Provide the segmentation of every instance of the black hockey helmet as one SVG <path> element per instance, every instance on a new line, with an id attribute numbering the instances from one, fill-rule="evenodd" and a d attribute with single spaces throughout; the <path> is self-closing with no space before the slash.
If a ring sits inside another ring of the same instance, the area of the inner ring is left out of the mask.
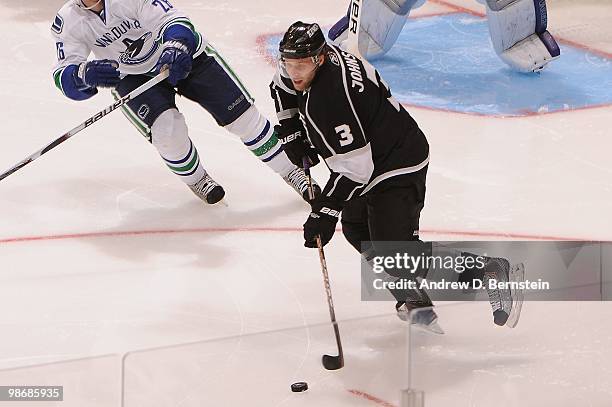
<path id="1" fill-rule="evenodd" d="M 326 44 L 325 38 L 318 24 L 315 23 L 311 24 L 298 21 L 290 26 L 284 35 L 279 45 L 279 50 L 281 58 L 290 59 L 313 57 L 321 53 Z"/>

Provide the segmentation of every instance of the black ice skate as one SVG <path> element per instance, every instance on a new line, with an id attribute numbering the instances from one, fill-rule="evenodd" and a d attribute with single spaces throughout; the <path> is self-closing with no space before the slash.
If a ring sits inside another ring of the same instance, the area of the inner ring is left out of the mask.
<path id="1" fill-rule="evenodd" d="M 306 174 L 302 168 L 297 167 L 290 172 L 287 176 L 283 178 L 287 184 L 291 186 L 295 191 L 299 193 L 306 202 L 310 202 L 308 190 L 308 182 Z M 314 179 L 312 179 L 314 195 L 316 197 L 321 194 L 321 189 Z"/>
<path id="2" fill-rule="evenodd" d="M 196 195 L 205 202 L 209 204 L 214 204 L 222 200 L 225 194 L 224 188 L 216 182 L 206 173 L 201 179 L 194 184 L 188 186 L 194 193 Z"/>
<path id="3" fill-rule="evenodd" d="M 397 316 L 403 321 L 410 322 L 416 326 L 420 327 L 430 332 L 438 334 L 443 334 L 445 333 L 438 323 L 438 317 L 434 310 L 431 302 L 427 303 L 421 302 L 405 302 L 401 301 L 396 304 Z M 411 311 L 419 308 L 423 308 L 422 310 L 411 315 Z"/>
<path id="4" fill-rule="evenodd" d="M 506 326 L 513 328 L 518 324 L 524 296 L 524 290 L 509 288 L 489 288 L 489 284 L 490 280 L 495 280 L 502 283 L 513 282 L 520 282 L 524 281 L 524 265 L 521 263 L 511 266 L 508 260 L 504 258 L 491 258 L 486 264 L 484 270 L 484 283 L 492 309 L 495 324 L 501 326 Z"/>

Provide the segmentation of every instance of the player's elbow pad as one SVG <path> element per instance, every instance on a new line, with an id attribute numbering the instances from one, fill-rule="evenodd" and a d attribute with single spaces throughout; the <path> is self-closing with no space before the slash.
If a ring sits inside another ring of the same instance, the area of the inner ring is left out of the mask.
<path id="1" fill-rule="evenodd" d="M 180 24 L 173 24 L 168 27 L 165 31 L 163 35 L 163 42 L 173 41 L 171 40 L 179 41 L 187 46 L 191 55 L 193 55 L 196 50 L 197 45 L 195 36 L 192 30 Z"/>
<path id="2" fill-rule="evenodd" d="M 65 96 L 73 100 L 79 101 L 88 99 L 97 94 L 97 89 L 80 84 L 76 77 L 76 73 L 78 70 L 78 65 L 70 65 L 61 71 L 55 79 L 56 86 L 60 89 Z"/>

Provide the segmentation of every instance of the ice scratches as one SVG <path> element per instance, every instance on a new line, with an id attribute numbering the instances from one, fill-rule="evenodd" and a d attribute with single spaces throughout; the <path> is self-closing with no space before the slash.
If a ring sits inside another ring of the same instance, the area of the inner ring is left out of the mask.
<path id="1" fill-rule="evenodd" d="M 122 205 L 122 201 L 127 200 L 128 197 L 135 197 L 139 200 L 149 204 L 149 206 L 158 209 L 168 208 L 168 207 L 141 194 L 137 192 L 147 190 L 152 188 L 152 186 L 148 186 L 144 187 L 140 186 L 140 187 L 133 188 L 125 191 L 116 196 L 115 201 L 115 207 L 117 215 L 120 220 L 124 220 L 125 218 L 121 209 Z M 112 185 L 103 184 L 108 187 L 112 187 Z M 128 206 L 126 203 L 124 206 Z"/>

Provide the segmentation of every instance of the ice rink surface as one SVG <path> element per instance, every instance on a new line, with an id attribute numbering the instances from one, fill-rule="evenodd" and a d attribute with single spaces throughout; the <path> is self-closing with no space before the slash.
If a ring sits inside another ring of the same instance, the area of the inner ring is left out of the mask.
<path id="1" fill-rule="evenodd" d="M 0 183 L 0 370 L 44 364 L 38 367 L 0 371 L 0 385 L 66 383 L 65 401 L 57 406 L 118 405 L 122 370 L 125 406 L 313 405 L 399 406 L 399 391 L 407 381 L 405 326 L 393 315 L 393 303 L 360 301 L 359 258 L 338 232 L 326 249 L 337 316 L 346 344 L 347 366 L 337 373 L 323 371 L 319 355 L 335 351 L 317 253 L 302 247 L 301 228 L 309 209 L 281 179 L 252 156 L 239 140 L 218 127 L 205 110 L 177 99 L 206 168 L 225 187 L 227 206 L 205 206 L 165 167 L 156 152 L 119 113 L 114 113 Z M 580 103 L 595 98 L 583 87 L 569 99 L 576 102 L 554 113 L 536 106 L 530 114 L 509 117 L 437 109 L 440 94 L 427 94 L 427 86 L 419 87 L 420 103 L 405 103 L 429 139 L 431 147 L 427 200 L 421 221 L 423 239 L 611 240 L 612 165 L 610 160 L 612 105 Z M 526 304 L 522 321 L 514 331 L 493 327 L 487 303 L 440 306 L 441 323 L 448 332 L 442 337 L 413 334 L 413 346 L 417 349 L 411 380 L 427 392 L 427 406 L 525 406 L 608 406 L 612 404 L 610 307 L 605 304 Z M 0 0 L 4 50 L 2 54 L 2 141 L 0 169 L 5 170 L 113 101 L 104 91 L 88 102 L 70 102 L 54 87 L 51 75 L 56 51 L 48 28 L 61 0 L 19 2 Z M 275 116 L 267 86 L 274 72 L 264 39 L 282 33 L 294 20 L 315 21 L 329 28 L 346 9 L 347 1 L 262 2 L 174 0 L 239 74 L 265 115 Z M 611 99 L 612 79 L 600 73 L 610 69 L 612 57 L 611 1 L 550 1 L 549 30 L 558 37 L 562 50 L 585 63 L 583 72 L 564 71 L 554 63 L 536 79 L 554 78 L 567 84 L 598 78 L 597 100 Z M 432 1 L 412 14 L 414 20 L 464 13 L 476 18 L 484 11 L 476 1 Z M 408 45 L 387 64 L 392 68 L 416 63 Z M 306 379 L 312 386 L 305 394 L 291 394 L 290 382 Z M 321 165 L 313 170 L 320 183 L 327 179 Z M 494 53 L 483 30 L 482 51 Z M 453 76 L 465 92 L 467 77 Z M 437 31 L 429 26 L 427 36 L 436 39 Z M 79 359 L 64 365 L 50 362 Z M 499 61 L 500 78 L 507 71 Z M 437 79 L 435 64 L 427 67 Z"/>

